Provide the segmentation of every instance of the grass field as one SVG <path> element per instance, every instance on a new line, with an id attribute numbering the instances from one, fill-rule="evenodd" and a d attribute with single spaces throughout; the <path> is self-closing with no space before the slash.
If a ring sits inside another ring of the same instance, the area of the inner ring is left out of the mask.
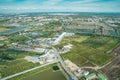
<path id="1" fill-rule="evenodd" d="M 49 70 L 46 70 L 37 74 L 35 74 L 26 78 L 20 80 L 66 80 L 65 76 L 63 75 L 61 71 L 59 71 L 53 72 L 52 69 L 47 69 Z"/>
<path id="2" fill-rule="evenodd" d="M 17 60 L 9 61 L 1 62 L 0 65 L 0 71 L 2 75 L 2 77 L 3 77 L 17 73 L 23 71 L 34 67 L 40 65 L 36 63 L 36 64 L 29 62 L 23 59 L 19 59 Z"/>
<path id="3" fill-rule="evenodd" d="M 70 38 L 66 38 L 61 42 L 62 43 L 56 46 L 59 47 L 64 47 L 62 46 L 68 43 L 71 43 L 73 46 L 70 52 L 68 52 L 64 54 L 62 54 L 63 59 L 69 59 L 75 63 L 80 66 L 86 62 L 89 61 L 94 63 L 95 64 L 100 66 L 104 64 L 109 61 L 112 57 L 112 55 L 110 54 L 105 53 L 112 48 L 117 44 L 117 41 L 114 39 L 109 37 L 105 37 L 101 38 L 98 36 L 94 37 L 84 36 L 77 36 L 79 35 L 75 36 L 74 38 L 74 36 Z"/>
<path id="4" fill-rule="evenodd" d="M 60 71 L 55 71 L 55 73 L 52 69 L 52 67 L 58 65 L 56 64 L 53 64 L 46 66 L 32 71 L 21 75 L 10 79 L 8 80 L 66 80 L 66 79 L 62 72 Z"/>
<path id="5" fill-rule="evenodd" d="M 0 32 L 2 32 L 8 30 L 10 29 L 6 28 L 2 27 L 2 29 L 0 26 Z"/>

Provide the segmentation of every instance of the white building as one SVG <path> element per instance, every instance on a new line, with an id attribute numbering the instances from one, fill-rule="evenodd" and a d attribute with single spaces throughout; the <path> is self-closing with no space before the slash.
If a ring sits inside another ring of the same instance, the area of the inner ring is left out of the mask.
<path id="1" fill-rule="evenodd" d="M 57 60 L 57 58 L 55 54 L 54 55 L 54 50 L 50 50 L 48 51 L 43 55 L 39 57 L 39 61 L 41 65 L 42 64 L 52 62 L 56 60 Z"/>

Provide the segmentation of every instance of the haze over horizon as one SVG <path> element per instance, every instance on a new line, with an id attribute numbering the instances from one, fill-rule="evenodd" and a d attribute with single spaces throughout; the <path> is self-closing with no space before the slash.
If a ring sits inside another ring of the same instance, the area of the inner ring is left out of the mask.
<path id="1" fill-rule="evenodd" d="M 14 13 L 29 12 L 120 12 L 120 0 L 0 0 L 0 13 Z"/>

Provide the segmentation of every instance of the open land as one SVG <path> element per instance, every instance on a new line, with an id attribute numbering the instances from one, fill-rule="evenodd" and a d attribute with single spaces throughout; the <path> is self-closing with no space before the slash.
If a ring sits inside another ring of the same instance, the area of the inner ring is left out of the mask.
<path id="1" fill-rule="evenodd" d="M 117 44 L 117 41 L 114 39 L 108 37 L 104 37 L 101 39 L 98 37 L 81 36 L 80 36 L 79 37 L 65 38 L 62 42 L 61 44 L 69 43 L 73 44 L 73 47 L 71 51 L 64 54 L 62 54 L 62 57 L 65 59 L 69 59 L 80 66 L 81 65 L 87 62 L 87 61 L 94 62 L 92 63 L 100 66 L 101 66 L 108 62 L 109 60 L 113 58 L 113 56 L 109 54 L 106 53 L 106 52 Z M 59 45 L 61 46 L 63 45 Z"/>

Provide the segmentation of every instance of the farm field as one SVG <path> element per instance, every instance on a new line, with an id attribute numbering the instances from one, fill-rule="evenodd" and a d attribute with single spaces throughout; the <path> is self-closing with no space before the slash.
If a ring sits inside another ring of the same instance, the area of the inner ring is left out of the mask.
<path id="1" fill-rule="evenodd" d="M 47 66 L 46 66 L 32 71 L 25 74 L 23 74 L 19 76 L 17 76 L 13 78 L 9 79 L 10 80 L 67 80 L 63 74 L 62 71 L 58 70 L 59 71 L 53 71 L 52 67 L 58 65 L 56 64 L 52 64 Z"/>
<path id="2" fill-rule="evenodd" d="M 2 77 L 5 77 L 19 72 L 32 68 L 39 65 L 40 64 L 36 63 L 29 62 L 21 58 L 22 59 L 12 60 L 14 61 L 9 61 L 1 62 L 0 65 L 0 71 L 2 75 Z"/>
<path id="3" fill-rule="evenodd" d="M 109 37 L 104 37 L 100 38 L 99 36 L 93 37 L 84 36 L 80 36 L 76 35 L 78 36 L 74 36 L 70 38 L 66 38 L 61 42 L 62 43 L 56 46 L 59 47 L 63 47 L 63 45 L 66 45 L 64 44 L 69 43 L 73 45 L 72 49 L 69 52 L 62 54 L 63 59 L 69 59 L 75 63 L 80 66 L 86 62 L 90 61 L 91 62 L 99 66 L 101 66 L 108 62 L 111 58 L 112 59 L 113 56 L 112 55 L 107 53 L 107 51 L 108 51 L 114 47 L 117 43 L 117 40 Z"/>
<path id="4" fill-rule="evenodd" d="M 2 31 L 10 30 L 8 28 L 0 27 L 0 32 L 4 32 Z"/>
<path id="5" fill-rule="evenodd" d="M 46 70 L 37 74 L 35 74 L 29 77 L 22 79 L 20 80 L 66 80 L 66 79 L 62 73 L 61 71 L 53 72 L 52 69 L 47 69 L 49 70 Z"/>

